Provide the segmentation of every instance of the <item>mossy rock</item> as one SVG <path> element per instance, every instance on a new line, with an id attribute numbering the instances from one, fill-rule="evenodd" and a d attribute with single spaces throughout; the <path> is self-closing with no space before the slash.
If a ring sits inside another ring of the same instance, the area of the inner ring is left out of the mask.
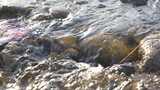
<path id="1" fill-rule="evenodd" d="M 86 55 L 86 57 L 91 56 L 96 56 L 97 54 L 96 61 L 99 63 L 104 66 L 107 66 L 113 64 L 118 63 L 132 51 L 133 47 L 131 47 L 128 45 L 126 44 L 127 40 L 120 37 L 116 36 L 112 34 L 99 33 L 97 34 L 84 39 L 80 42 L 80 47 L 81 45 L 83 55 Z"/>

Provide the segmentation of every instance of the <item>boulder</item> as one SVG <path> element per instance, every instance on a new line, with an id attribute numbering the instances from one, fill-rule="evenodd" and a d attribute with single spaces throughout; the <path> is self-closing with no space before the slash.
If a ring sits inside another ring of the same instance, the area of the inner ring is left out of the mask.
<path id="1" fill-rule="evenodd" d="M 111 34 L 99 33 L 84 39 L 80 42 L 80 46 L 82 51 L 81 50 L 82 54 L 81 53 L 80 57 L 85 57 L 85 60 L 91 60 L 89 61 L 84 61 L 87 62 L 94 62 L 94 60 L 102 65 L 106 67 L 107 66 L 117 63 L 118 63 L 125 57 L 126 57 L 133 48 L 134 47 L 129 46 L 127 42 L 128 42 L 127 39 L 124 39 L 119 36 L 118 36 Z M 137 58 L 135 57 L 134 57 L 135 59 Z"/>
<path id="2" fill-rule="evenodd" d="M 159 32 L 157 33 L 158 32 L 154 33 L 144 38 L 140 43 L 140 47 L 139 51 L 142 56 L 142 57 L 141 61 L 139 65 L 143 72 L 144 71 L 152 71 L 159 70 L 160 68 L 160 53 L 159 55 L 160 51 L 160 34 Z"/>

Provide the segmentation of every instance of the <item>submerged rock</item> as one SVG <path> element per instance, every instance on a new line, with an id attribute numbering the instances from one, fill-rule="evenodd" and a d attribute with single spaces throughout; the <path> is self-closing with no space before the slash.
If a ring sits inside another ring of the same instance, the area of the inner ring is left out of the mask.
<path id="1" fill-rule="evenodd" d="M 139 6 L 146 5 L 148 0 L 119 0 L 123 3 L 130 3 L 136 6 Z"/>
<path id="2" fill-rule="evenodd" d="M 107 7 L 103 4 L 100 4 L 96 7 L 99 8 L 104 8 Z"/>
<path id="3" fill-rule="evenodd" d="M 81 5 L 86 4 L 89 2 L 85 0 L 78 0 L 80 1 L 75 1 L 75 4 Z"/>
<path id="4" fill-rule="evenodd" d="M 86 38 L 80 42 L 80 46 L 82 47 L 82 56 L 81 54 L 82 58 L 84 56 L 89 57 L 88 59 L 87 57 L 87 61 L 89 58 L 92 60 L 89 62 L 94 62 L 94 59 L 99 63 L 104 66 L 107 67 L 105 66 L 111 65 L 117 63 L 119 63 L 124 57 L 128 55 L 128 54 L 132 49 L 132 47 L 128 47 L 128 46 L 125 42 L 125 40 L 119 37 L 112 34 L 104 34 L 106 33 L 102 34 L 100 34 L 102 33 L 98 34 L 91 36 L 87 38 Z"/>
<path id="5" fill-rule="evenodd" d="M 68 16 L 70 12 L 66 9 L 53 9 L 52 7 L 49 11 L 50 14 L 52 18 L 59 19 L 63 19 L 68 17 L 66 16 Z"/>
<path id="6" fill-rule="evenodd" d="M 67 48 L 73 47 L 77 47 L 78 41 L 77 37 L 73 35 L 68 35 L 58 38 L 57 39 L 58 42 L 62 45 Z"/>
<path id="7" fill-rule="evenodd" d="M 52 52 L 58 51 L 59 52 L 60 50 L 61 55 L 62 55 L 67 58 L 70 57 L 68 58 L 76 59 L 78 57 L 79 53 L 78 38 L 76 36 L 72 35 L 68 35 L 61 37 L 54 40 L 53 38 L 52 43 L 53 41 L 52 46 Z M 58 49 L 59 47 L 59 51 Z"/>
<path id="8" fill-rule="evenodd" d="M 160 33 L 158 32 L 155 33 L 145 37 L 141 42 L 140 44 L 141 44 L 140 48 L 140 52 L 142 55 L 142 59 L 140 64 L 139 64 L 141 69 L 145 71 L 152 71 L 156 70 L 156 71 L 160 69 L 160 54 L 159 56 L 160 50 Z"/>

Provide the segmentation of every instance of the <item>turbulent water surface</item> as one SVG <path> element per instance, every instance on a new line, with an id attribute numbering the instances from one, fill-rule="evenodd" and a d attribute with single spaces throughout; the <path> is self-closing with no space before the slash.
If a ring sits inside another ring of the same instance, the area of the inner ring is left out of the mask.
<path id="1" fill-rule="evenodd" d="M 133 0 L 125 0 L 129 3 L 122 3 L 123 0 L 0 0 L 0 86 L 0 90 L 156 90 L 160 89 L 159 84 L 160 84 L 159 69 L 160 62 L 159 58 L 160 48 L 159 34 L 160 26 L 160 0 L 135 0 L 135 2 L 146 1 L 145 5 L 135 5 Z"/>

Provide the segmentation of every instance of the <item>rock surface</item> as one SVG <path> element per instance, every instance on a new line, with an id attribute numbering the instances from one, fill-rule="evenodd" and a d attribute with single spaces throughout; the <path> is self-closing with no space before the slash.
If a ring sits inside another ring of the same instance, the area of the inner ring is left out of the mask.
<path id="1" fill-rule="evenodd" d="M 159 74 L 159 50 L 160 10 L 159 0 L 83 0 L 0 0 L 0 90 L 159 90 L 160 79 Z"/>
<path id="2" fill-rule="evenodd" d="M 26 16 L 30 14 L 31 10 L 32 9 L 20 7 L 12 6 L 3 6 L 1 7 L 0 8 L 0 19 L 14 18 L 16 18 L 22 16 Z"/>
<path id="3" fill-rule="evenodd" d="M 160 40 L 160 36 L 159 32 L 157 32 L 155 33 L 150 35 L 144 38 L 141 42 L 140 52 L 142 53 L 142 58 L 143 56 L 142 60 L 143 59 L 140 65 L 140 66 L 143 70 L 150 71 L 159 70 L 160 66 L 159 68 L 160 63 L 158 62 L 160 61 L 159 58 L 160 49 L 159 51 L 160 46 L 159 42 L 160 44 L 159 38 Z"/>

